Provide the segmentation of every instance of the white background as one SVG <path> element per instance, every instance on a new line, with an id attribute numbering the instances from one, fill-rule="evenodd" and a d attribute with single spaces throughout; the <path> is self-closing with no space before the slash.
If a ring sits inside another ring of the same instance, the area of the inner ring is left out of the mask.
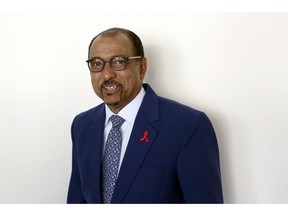
<path id="1" fill-rule="evenodd" d="M 226 203 L 288 203 L 288 175 L 287 171 L 288 157 L 288 85 L 288 13 L 176 13 L 140 12 L 118 13 L 114 11 L 110 13 L 0 13 L 0 176 L 0 203 L 65 203 L 71 168 L 71 152 L 70 125 L 75 115 L 101 103 L 92 90 L 88 69 L 86 63 L 88 45 L 93 37 L 101 31 L 114 26 L 127 28 L 138 34 L 142 40 L 149 63 L 146 79 L 158 94 L 181 102 L 207 113 L 213 124 L 217 134 L 220 148 L 223 188 Z"/>

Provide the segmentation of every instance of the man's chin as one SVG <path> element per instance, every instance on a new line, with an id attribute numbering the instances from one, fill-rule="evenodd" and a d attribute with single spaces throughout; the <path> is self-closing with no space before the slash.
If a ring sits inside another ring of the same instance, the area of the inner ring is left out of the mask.
<path id="1" fill-rule="evenodd" d="M 106 105 L 113 107 L 118 107 L 120 104 L 119 100 L 118 102 L 105 102 Z"/>
<path id="2" fill-rule="evenodd" d="M 120 99 L 119 97 L 115 97 L 115 95 L 103 95 L 103 98 L 102 98 L 105 104 L 109 106 L 117 106 L 119 105 L 121 100 Z"/>
<path id="3" fill-rule="evenodd" d="M 123 107 L 122 107 L 120 102 L 112 102 L 114 103 L 110 102 L 110 103 L 105 102 L 105 103 L 113 113 L 117 114 Z"/>
<path id="4" fill-rule="evenodd" d="M 121 101 L 115 101 L 117 100 L 113 101 L 104 101 L 107 106 L 109 107 L 113 107 L 114 109 L 117 108 L 121 106 Z"/>

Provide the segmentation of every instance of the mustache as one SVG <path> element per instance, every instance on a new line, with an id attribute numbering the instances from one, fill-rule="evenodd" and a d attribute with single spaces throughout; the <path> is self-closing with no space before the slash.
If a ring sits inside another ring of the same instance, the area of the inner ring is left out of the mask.
<path id="1" fill-rule="evenodd" d="M 115 81 L 111 80 L 107 80 L 103 82 L 101 86 L 102 87 L 109 85 L 114 85 L 121 86 L 121 84 Z"/>

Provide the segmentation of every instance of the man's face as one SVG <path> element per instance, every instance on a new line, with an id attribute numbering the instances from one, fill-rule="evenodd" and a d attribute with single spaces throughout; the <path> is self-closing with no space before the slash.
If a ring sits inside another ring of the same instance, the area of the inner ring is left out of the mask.
<path id="1" fill-rule="evenodd" d="M 129 60 L 127 65 L 125 69 L 120 71 L 115 71 L 111 68 L 109 64 L 105 64 L 104 69 L 100 72 L 90 72 L 91 76 L 92 85 L 95 93 L 99 97 L 108 105 L 112 112 L 117 113 L 124 107 L 134 99 L 141 89 L 146 70 L 146 64 L 147 66 L 146 58 L 142 58 L 141 60 Z M 95 57 L 99 57 L 108 62 L 112 57 L 117 56 L 124 56 L 129 57 L 134 56 L 133 48 L 131 43 L 127 36 L 121 34 L 110 37 L 104 37 L 100 36 L 95 39 L 90 49 L 89 58 Z"/>

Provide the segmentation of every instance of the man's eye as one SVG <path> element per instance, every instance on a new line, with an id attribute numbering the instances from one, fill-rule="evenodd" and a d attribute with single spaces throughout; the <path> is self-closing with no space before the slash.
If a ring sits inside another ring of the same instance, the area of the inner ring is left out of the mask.
<path id="1" fill-rule="evenodd" d="M 95 67 L 99 67 L 103 65 L 103 62 L 99 61 L 93 61 L 92 60 L 91 65 Z"/>
<path id="2" fill-rule="evenodd" d="M 119 65 L 126 64 L 126 59 L 122 57 L 114 57 L 112 61 L 114 65 L 115 64 Z"/>
<path id="3" fill-rule="evenodd" d="M 124 61 L 126 60 L 120 59 L 119 60 L 115 60 L 115 64 L 119 64 L 119 65 L 127 63 Z"/>

